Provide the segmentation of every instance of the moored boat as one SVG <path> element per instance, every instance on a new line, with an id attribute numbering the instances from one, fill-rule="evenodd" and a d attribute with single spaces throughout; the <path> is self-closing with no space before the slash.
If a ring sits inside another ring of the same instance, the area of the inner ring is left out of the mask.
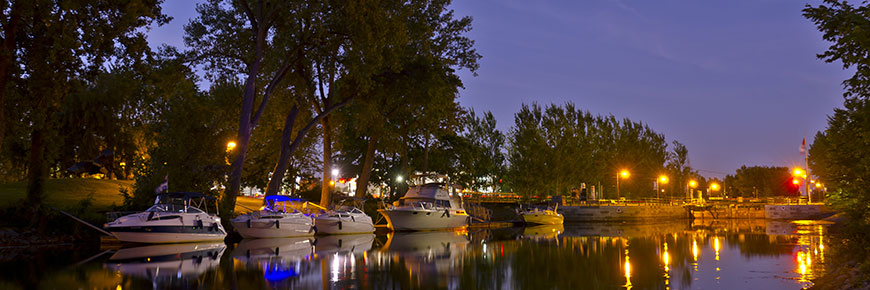
<path id="1" fill-rule="evenodd" d="M 264 205 L 262 209 L 234 218 L 231 222 L 234 228 L 245 238 L 267 238 L 288 237 L 311 236 L 315 234 L 313 215 L 299 211 L 308 204 L 304 199 L 278 195 L 273 195 L 264 197 Z"/>
<path id="2" fill-rule="evenodd" d="M 372 219 L 357 207 L 343 206 L 338 209 L 329 211 L 320 215 L 315 218 L 315 224 L 318 234 L 348 234 L 371 233 L 375 230 Z"/>
<path id="3" fill-rule="evenodd" d="M 414 182 L 405 195 L 394 205 L 378 210 L 387 220 L 389 228 L 395 231 L 408 231 L 462 228 L 467 226 L 469 216 L 464 209 L 460 201 L 451 191 L 447 176 L 435 174 L 420 174 L 411 178 Z"/>
<path id="4" fill-rule="evenodd" d="M 542 208 L 528 208 L 520 211 L 520 214 L 525 223 L 529 224 L 552 225 L 561 225 L 564 221 L 564 217 L 558 213 L 556 209 Z"/>
<path id="5" fill-rule="evenodd" d="M 171 192 L 158 195 L 154 205 L 145 211 L 123 216 L 105 224 L 104 228 L 122 242 L 145 243 L 179 243 L 222 240 L 226 237 L 226 232 L 221 224 L 220 219 L 216 214 L 211 214 L 199 208 L 207 209 L 207 202 L 215 202 L 214 208 L 217 209 L 216 199 L 196 192 Z"/>

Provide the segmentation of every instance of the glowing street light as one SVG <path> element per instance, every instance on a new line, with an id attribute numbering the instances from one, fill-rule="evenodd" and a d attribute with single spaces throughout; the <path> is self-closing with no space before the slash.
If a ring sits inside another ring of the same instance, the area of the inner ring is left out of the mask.
<path id="1" fill-rule="evenodd" d="M 690 180 L 687 185 L 687 192 L 689 196 L 690 200 L 694 198 L 694 193 L 693 191 L 698 185 L 697 181 L 693 180 Z"/>
<path id="2" fill-rule="evenodd" d="M 714 182 L 710 184 L 710 192 L 708 193 L 711 197 L 712 196 L 712 192 L 718 191 L 720 189 L 720 185 L 718 183 Z"/>
<path id="3" fill-rule="evenodd" d="M 662 184 L 666 184 L 669 182 L 669 178 L 665 175 L 660 175 L 658 179 L 657 178 L 656 189 L 656 197 L 659 198 L 659 193 L 662 192 L 663 194 L 664 190 L 660 185 Z"/>
<path id="4" fill-rule="evenodd" d="M 232 141 L 229 141 L 226 146 L 227 150 L 227 152 L 231 151 L 237 146 L 236 142 Z"/>
<path id="5" fill-rule="evenodd" d="M 793 175 L 798 176 L 805 176 L 805 174 L 802 168 L 794 168 L 793 171 Z"/>
<path id="6" fill-rule="evenodd" d="M 396 181 L 398 182 L 402 182 L 403 181 L 403 177 L 400 175 L 396 177 Z"/>
<path id="7" fill-rule="evenodd" d="M 663 175 L 659 177 L 658 181 L 663 184 L 667 184 L 669 182 L 669 178 L 666 176 Z"/>
<path id="8" fill-rule="evenodd" d="M 628 178 L 630 175 L 629 171 L 624 169 L 617 173 L 616 180 L 617 194 L 616 199 L 619 200 L 620 195 L 620 191 L 619 182 L 620 178 Z"/>

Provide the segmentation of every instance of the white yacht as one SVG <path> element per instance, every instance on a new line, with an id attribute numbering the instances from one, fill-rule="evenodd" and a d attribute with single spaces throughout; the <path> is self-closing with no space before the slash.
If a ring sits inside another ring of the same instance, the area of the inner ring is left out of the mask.
<path id="1" fill-rule="evenodd" d="M 223 240 L 227 234 L 222 225 L 219 217 L 215 214 L 210 214 L 200 208 L 207 209 L 207 202 L 214 202 L 214 207 L 217 212 L 217 203 L 214 197 L 206 196 L 201 193 L 189 192 L 172 192 L 158 195 L 154 205 L 145 211 L 123 216 L 104 225 L 105 229 L 123 242 L 146 243 L 178 243 L 219 240 Z"/>
<path id="2" fill-rule="evenodd" d="M 263 209 L 242 215 L 230 221 L 234 228 L 245 238 L 267 238 L 313 236 L 315 233 L 313 215 L 299 211 L 307 208 L 308 204 L 305 200 L 288 196 L 274 195 L 264 197 L 264 204 Z"/>
<path id="3" fill-rule="evenodd" d="M 373 233 L 375 230 L 372 219 L 359 208 L 347 206 L 342 206 L 336 210 L 332 210 L 315 217 L 315 225 L 318 234 L 346 234 Z"/>
<path id="4" fill-rule="evenodd" d="M 555 208 L 544 208 L 532 207 L 523 209 L 519 209 L 518 211 L 524 222 L 528 224 L 551 225 L 560 225 L 564 223 L 564 219 L 563 215 L 557 212 L 558 206 L 557 204 Z"/>
<path id="5" fill-rule="evenodd" d="M 453 194 L 447 176 L 435 174 L 423 174 L 412 177 L 413 183 L 405 195 L 394 205 L 378 210 L 387 220 L 389 228 L 395 231 L 406 231 L 429 230 L 462 228 L 467 226 L 469 216 L 464 209 L 459 198 L 459 194 Z"/>

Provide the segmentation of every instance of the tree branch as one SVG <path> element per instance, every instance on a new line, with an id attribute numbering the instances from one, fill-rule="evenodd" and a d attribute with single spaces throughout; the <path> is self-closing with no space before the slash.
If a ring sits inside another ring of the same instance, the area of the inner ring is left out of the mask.
<path id="1" fill-rule="evenodd" d="M 289 68 L 299 62 L 300 59 L 298 58 L 291 62 L 290 59 L 290 54 L 288 54 L 284 64 L 275 75 L 265 89 L 263 98 L 259 107 L 252 120 L 252 125 L 256 126 L 261 116 L 264 111 L 269 98 L 270 98 L 271 94 L 280 82 L 286 75 L 289 71 Z"/>
<path id="2" fill-rule="evenodd" d="M 258 30 L 258 22 L 255 16 L 251 10 L 250 8 L 247 0 L 236 0 L 238 5 L 242 6 L 245 14 L 251 23 L 253 30 Z"/>

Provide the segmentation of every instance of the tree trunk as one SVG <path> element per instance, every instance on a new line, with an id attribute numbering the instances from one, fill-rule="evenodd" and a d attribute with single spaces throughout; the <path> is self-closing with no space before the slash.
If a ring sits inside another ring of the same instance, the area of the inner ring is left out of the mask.
<path id="1" fill-rule="evenodd" d="M 41 206 L 44 199 L 44 185 L 47 174 L 47 167 L 44 154 L 46 149 L 45 138 L 45 132 L 41 129 L 38 128 L 33 130 L 31 137 L 31 144 L 29 162 L 27 194 L 27 200 L 29 205 L 34 206 Z"/>
<path id="2" fill-rule="evenodd" d="M 282 135 L 282 147 L 280 156 L 277 164 L 269 183 L 267 190 L 267 195 L 276 194 L 283 183 L 283 179 L 289 166 L 290 159 L 295 151 L 301 144 L 308 132 L 318 123 L 325 119 L 328 114 L 348 103 L 353 98 L 348 98 L 343 101 L 328 108 L 309 121 L 306 126 L 299 130 L 290 144 L 290 137 L 292 134 L 293 125 L 298 115 L 299 110 L 298 105 L 294 105 L 286 120 Z M 326 147 L 331 153 L 331 146 L 325 146 Z M 324 136 L 331 139 L 329 135 Z M 324 176 L 326 171 L 324 168 Z"/>
<path id="3" fill-rule="evenodd" d="M 321 119 L 321 126 L 323 130 L 323 159 L 322 182 L 321 200 L 320 205 L 327 209 L 331 202 L 332 186 L 329 184 L 332 179 L 331 173 L 332 161 L 332 141 L 330 129 L 329 119 L 325 117 Z"/>
<path id="4" fill-rule="evenodd" d="M 373 134 L 369 139 L 367 149 L 365 155 L 365 160 L 361 172 L 360 177 L 357 181 L 357 190 L 355 196 L 358 197 L 365 197 L 367 190 L 367 186 L 369 182 L 374 161 L 375 147 L 378 141 L 377 134 Z"/>
<path id="5" fill-rule="evenodd" d="M 20 28 L 21 16 L 21 1 L 14 1 L 11 6 L 7 23 L 3 28 L 3 37 L 2 50 L 0 50 L 0 148 L 2 148 L 5 135 L 5 130 L 7 125 L 6 116 L 4 111 L 5 105 L 5 92 L 11 73 L 14 62 L 14 57 L 17 44 L 17 33 Z"/>
<path id="6" fill-rule="evenodd" d="M 241 178 L 243 171 L 243 167 L 253 128 L 251 117 L 253 113 L 253 105 L 256 94 L 255 87 L 256 78 L 259 73 L 260 61 L 256 60 L 252 65 L 247 77 L 240 115 L 239 128 L 237 138 L 236 154 L 234 160 L 231 165 L 231 171 L 229 177 L 228 185 L 221 200 L 221 211 L 227 217 L 232 216 L 235 207 L 236 199 L 240 192 Z"/>
<path id="7" fill-rule="evenodd" d="M 293 126 L 298 115 L 299 110 L 298 105 L 294 105 L 288 114 L 285 123 L 282 134 L 281 145 L 281 149 L 278 161 L 273 171 L 272 177 L 269 182 L 267 188 L 266 195 L 274 195 L 278 193 L 280 188 L 283 183 L 283 179 L 289 166 L 292 154 L 300 142 L 291 142 Z M 297 135 L 297 139 L 301 139 L 304 132 L 299 132 Z"/>

